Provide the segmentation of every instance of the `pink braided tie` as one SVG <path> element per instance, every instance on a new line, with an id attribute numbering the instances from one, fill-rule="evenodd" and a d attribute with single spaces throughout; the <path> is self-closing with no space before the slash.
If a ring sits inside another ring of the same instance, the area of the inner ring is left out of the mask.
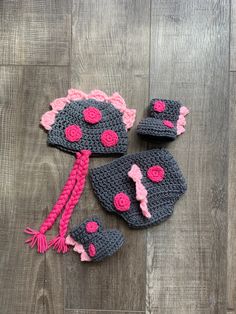
<path id="1" fill-rule="evenodd" d="M 65 253 L 68 251 L 68 247 L 66 243 L 66 236 L 69 223 L 74 209 L 79 200 L 84 189 L 84 187 L 89 166 L 89 156 L 91 155 L 91 151 L 87 150 L 82 150 L 77 175 L 77 181 L 71 194 L 71 196 L 66 205 L 60 221 L 59 230 L 59 235 L 50 241 L 49 242 L 49 247 L 52 247 L 57 250 L 58 253 Z"/>
<path id="2" fill-rule="evenodd" d="M 81 154 L 77 152 L 76 156 L 76 160 L 62 191 L 57 201 L 51 211 L 46 218 L 40 227 L 39 231 L 28 228 L 24 229 L 24 232 L 33 236 L 25 241 L 25 243 L 28 243 L 32 249 L 36 244 L 39 253 L 45 253 L 48 248 L 48 245 L 45 234 L 47 231 L 51 229 L 57 218 L 60 214 L 66 203 L 75 185 L 77 177 L 78 167 L 79 169 L 80 158 Z"/>

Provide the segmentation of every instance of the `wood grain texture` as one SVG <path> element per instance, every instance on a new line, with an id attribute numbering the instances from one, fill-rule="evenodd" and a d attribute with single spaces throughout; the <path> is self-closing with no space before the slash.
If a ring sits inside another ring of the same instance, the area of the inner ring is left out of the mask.
<path id="1" fill-rule="evenodd" d="M 18 0 L 14 1 L 8 0 L 2 0 L 0 3 L 0 16 L 1 20 L 0 37 L 0 50 L 1 60 L 0 64 L 31 65 L 69 65 L 71 30 L 71 12 L 70 1 L 58 0 Z"/>
<path id="2" fill-rule="evenodd" d="M 82 310 L 84 309 L 78 310 L 68 310 L 68 308 L 65 312 L 65 314 L 143 314 L 146 312 L 142 311 L 119 311 L 113 310 L 115 311 L 105 310 L 90 310 L 92 309 L 86 310 Z"/>
<path id="3" fill-rule="evenodd" d="M 54 254 L 40 255 L 24 244 L 25 236 L 22 232 L 26 226 L 38 228 L 49 209 L 48 206 L 52 206 L 69 170 L 70 159 L 66 154 L 62 154 L 56 150 L 48 148 L 46 142 L 46 133 L 39 126 L 40 115 L 48 109 L 48 104 L 51 99 L 63 94 L 68 85 L 68 74 L 66 68 L 30 67 L 0 67 L 0 85 L 1 93 L 0 97 L 1 137 L 1 165 L 2 169 L 0 183 L 1 206 L 0 247 L 0 295 L 1 313 L 6 314 L 17 313 L 21 314 L 44 313 L 63 313 L 64 309 L 63 298 L 63 258 Z"/>
<path id="4" fill-rule="evenodd" d="M 81 88 L 87 92 L 93 89 L 98 88 L 108 93 L 119 92 L 125 99 L 130 107 L 137 108 L 137 121 L 141 118 L 148 99 L 149 67 L 149 41 L 150 9 L 148 1 L 134 0 L 123 1 L 98 0 L 86 1 L 73 1 L 73 41 L 71 66 L 72 86 Z M 145 310 L 146 231 L 130 231 L 123 221 L 113 215 L 109 215 L 102 209 L 94 195 L 88 182 L 78 210 L 73 217 L 73 222 L 77 223 L 90 216 L 96 214 L 101 217 L 107 227 L 116 227 L 124 234 L 126 243 L 117 254 L 101 263 L 89 265 L 81 264 L 76 253 L 66 257 L 66 285 L 67 289 L 66 300 L 66 307 L 78 309 L 119 310 L 130 311 Z M 135 133 L 135 126 L 130 133 L 129 151 L 138 151 L 145 148 L 145 143 L 140 142 Z M 93 158 L 91 162 L 91 168 L 109 162 L 112 158 Z"/>
<path id="5" fill-rule="evenodd" d="M 203 0 L 193 1 L 170 1 L 152 0 L 151 34 L 150 95 L 179 100 L 190 109 L 191 113 L 187 119 L 187 132 L 174 142 L 167 146 L 179 163 L 187 180 L 188 190 L 185 196 L 176 204 L 174 215 L 168 221 L 157 228 L 149 229 L 147 240 L 147 313 L 157 314 L 188 313 L 226 313 L 227 219 L 227 194 L 228 110 L 229 35 L 228 37 L 229 1 L 207 1 Z"/>
<path id="6" fill-rule="evenodd" d="M 236 213 L 235 209 L 236 193 L 236 158 L 235 160 L 236 152 L 236 148 L 234 144 L 236 141 L 236 105 L 235 107 L 236 99 L 236 72 L 230 74 L 230 104 L 229 127 L 229 160 L 228 171 L 229 175 L 228 180 L 228 251 L 227 258 L 228 264 L 227 275 L 227 309 L 229 314 L 236 314 Z"/>
<path id="7" fill-rule="evenodd" d="M 232 71 L 236 71 L 236 2 L 235 0 L 231 0 L 231 11 L 230 36 L 230 70 Z"/>

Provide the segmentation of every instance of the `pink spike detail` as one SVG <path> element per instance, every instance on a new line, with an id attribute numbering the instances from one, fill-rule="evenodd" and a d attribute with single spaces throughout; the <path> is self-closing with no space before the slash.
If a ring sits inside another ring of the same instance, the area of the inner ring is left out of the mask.
<path id="1" fill-rule="evenodd" d="M 186 122 L 185 116 L 189 113 L 189 109 L 187 107 L 183 106 L 180 109 L 180 113 L 177 123 L 177 135 L 179 135 L 185 132 L 185 128 Z"/>
<path id="2" fill-rule="evenodd" d="M 69 89 L 68 92 L 68 94 L 66 98 L 71 101 L 73 101 L 83 99 L 87 99 L 88 97 L 88 95 L 80 90 L 74 89 Z"/>
<path id="3" fill-rule="evenodd" d="M 52 102 L 51 101 L 50 105 L 54 111 L 58 111 L 63 110 L 65 106 L 69 103 L 69 101 L 65 96 L 64 98 L 60 98 L 56 99 Z"/>
<path id="4" fill-rule="evenodd" d="M 56 112 L 52 110 L 50 111 L 48 111 L 42 115 L 40 123 L 46 130 L 50 130 L 55 121 L 55 117 L 57 112 Z"/>
<path id="5" fill-rule="evenodd" d="M 94 90 L 89 93 L 91 94 L 88 94 L 88 98 L 93 98 L 99 101 L 105 101 L 109 98 L 108 97 L 103 91 L 99 90 Z"/>
<path id="6" fill-rule="evenodd" d="M 147 203 L 148 205 L 147 194 L 148 194 L 146 189 L 142 183 L 141 181 L 143 176 L 142 175 L 141 169 L 135 164 L 133 164 L 130 171 L 128 172 L 128 176 L 135 182 L 136 194 L 136 198 L 140 203 L 140 208 L 142 212 L 143 216 L 144 216 L 147 218 L 151 218 L 151 215 L 148 209 Z"/>

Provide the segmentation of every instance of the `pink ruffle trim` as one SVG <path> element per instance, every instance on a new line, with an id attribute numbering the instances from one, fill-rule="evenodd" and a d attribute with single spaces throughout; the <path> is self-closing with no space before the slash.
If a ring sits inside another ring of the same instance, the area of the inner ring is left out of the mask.
<path id="1" fill-rule="evenodd" d="M 123 98 L 116 92 L 111 96 L 106 95 L 105 93 L 99 90 L 94 90 L 87 94 L 79 90 L 75 89 L 69 89 L 67 96 L 63 98 L 59 98 L 50 103 L 52 110 L 45 113 L 41 118 L 40 124 L 47 130 L 50 130 L 55 121 L 56 114 L 60 111 L 63 110 L 66 105 L 72 101 L 83 99 L 87 99 L 91 98 L 95 99 L 99 101 L 106 101 L 111 103 L 117 109 L 123 114 L 123 121 L 126 127 L 126 130 L 130 129 L 133 125 L 135 121 L 136 115 L 136 110 L 127 108 L 127 106 Z"/>
<path id="2" fill-rule="evenodd" d="M 67 245 L 74 246 L 73 250 L 78 253 L 81 254 L 80 257 L 81 261 L 87 261 L 87 262 L 91 261 L 91 259 L 84 249 L 83 245 L 78 243 L 79 242 L 77 242 L 69 235 L 68 235 L 65 242 L 66 242 Z"/>
<path id="3" fill-rule="evenodd" d="M 186 119 L 185 118 L 186 115 L 189 114 L 189 109 L 187 107 L 183 106 L 180 109 L 180 113 L 179 118 L 177 122 L 177 135 L 179 135 L 185 132 Z"/>

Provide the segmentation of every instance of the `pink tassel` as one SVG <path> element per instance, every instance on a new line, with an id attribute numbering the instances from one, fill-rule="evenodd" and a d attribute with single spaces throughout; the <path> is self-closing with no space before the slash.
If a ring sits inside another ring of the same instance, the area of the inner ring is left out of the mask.
<path id="1" fill-rule="evenodd" d="M 63 254 L 68 252 L 68 246 L 67 246 L 65 237 L 62 237 L 59 235 L 57 236 L 53 239 L 49 241 L 49 245 L 48 246 L 49 248 L 52 247 L 59 253 L 63 253 Z"/>
<path id="2" fill-rule="evenodd" d="M 28 243 L 32 249 L 35 245 L 36 245 L 38 249 L 37 251 L 40 253 L 44 253 L 46 252 L 48 248 L 48 244 L 46 238 L 46 236 L 42 233 L 36 230 L 34 230 L 30 228 L 27 228 L 23 231 L 26 233 L 32 235 L 32 237 L 31 237 L 24 242 L 27 243 Z"/>

